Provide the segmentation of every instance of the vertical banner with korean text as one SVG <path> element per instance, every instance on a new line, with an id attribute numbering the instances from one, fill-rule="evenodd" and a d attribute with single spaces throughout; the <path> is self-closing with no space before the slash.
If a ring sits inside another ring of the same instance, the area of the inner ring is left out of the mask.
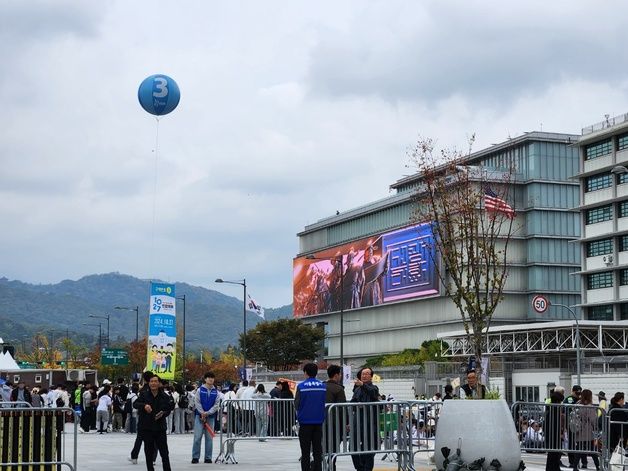
<path id="1" fill-rule="evenodd" d="M 176 352 L 176 307 L 175 286 L 171 284 L 151 282 L 147 353 L 147 364 L 146 369 L 158 375 L 163 379 L 174 380 Z"/>

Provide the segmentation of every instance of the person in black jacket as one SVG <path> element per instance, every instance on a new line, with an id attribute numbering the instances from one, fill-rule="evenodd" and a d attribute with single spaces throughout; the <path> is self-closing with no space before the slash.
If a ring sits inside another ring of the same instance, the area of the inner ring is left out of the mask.
<path id="1" fill-rule="evenodd" d="M 17 387 L 11 393 L 10 399 L 14 402 L 20 401 L 21 402 L 26 402 L 31 405 L 32 400 L 31 393 L 25 385 L 24 381 L 20 380 Z M 19 407 L 25 407 L 22 403 Z"/>
<path id="2" fill-rule="evenodd" d="M 628 426 L 623 424 L 628 422 L 628 410 L 624 409 L 625 403 L 625 397 L 623 392 L 617 392 L 611 400 L 611 404 L 609 408 L 608 415 L 610 421 L 609 446 L 609 452 L 612 453 L 619 443 L 625 448 L 628 435 Z"/>
<path id="3" fill-rule="evenodd" d="M 143 437 L 141 431 L 136 425 L 137 430 L 135 442 L 129 458 L 128 458 L 133 464 L 137 464 L 137 461 L 143 441 Z M 138 398 L 144 392 L 149 391 L 149 382 L 151 378 L 154 374 L 150 371 L 145 371 L 142 376 L 143 384 L 141 388 L 137 394 Z M 156 462 L 157 451 L 158 450 L 154 450 L 152 462 Z"/>
<path id="4" fill-rule="evenodd" d="M 545 447 L 550 450 L 560 450 L 562 447 L 562 441 L 564 430 L 564 417 L 561 411 L 560 405 L 564 398 L 562 394 L 557 392 L 553 392 L 550 399 L 550 403 L 546 408 L 544 424 L 545 438 Z M 548 451 L 545 471 L 561 471 L 561 451 Z"/>
<path id="5" fill-rule="evenodd" d="M 353 420 L 351 425 L 353 438 L 352 449 L 355 451 L 374 451 L 380 449 L 379 434 L 379 407 L 363 405 L 354 413 Z M 372 383 L 373 372 L 370 367 L 361 368 L 357 373 L 351 402 L 356 403 L 360 403 L 379 402 L 380 396 L 377 386 Z M 354 467 L 357 471 L 372 471 L 374 466 L 374 459 L 375 453 L 366 453 L 351 456 Z"/>
<path id="6" fill-rule="evenodd" d="M 336 453 L 340 450 L 340 444 L 343 440 L 345 436 L 345 428 L 348 423 L 347 416 L 347 409 L 332 409 L 331 416 L 327 417 L 327 450 Z M 338 365 L 332 364 L 327 368 L 328 380 L 326 383 L 326 403 L 346 403 L 346 397 L 342 380 L 342 368 Z M 336 457 L 333 458 L 332 465 L 332 471 L 336 471 Z"/>
<path id="7" fill-rule="evenodd" d="M 138 427 L 144 442 L 144 447 L 147 469 L 149 471 L 154 471 L 153 460 L 155 448 L 159 450 L 162 460 L 164 471 L 171 471 L 167 441 L 166 428 L 167 430 L 166 418 L 174 408 L 174 402 L 171 396 L 167 395 L 160 386 L 160 378 L 156 375 L 150 377 L 148 391 L 142 391 L 133 406 L 139 413 Z"/>

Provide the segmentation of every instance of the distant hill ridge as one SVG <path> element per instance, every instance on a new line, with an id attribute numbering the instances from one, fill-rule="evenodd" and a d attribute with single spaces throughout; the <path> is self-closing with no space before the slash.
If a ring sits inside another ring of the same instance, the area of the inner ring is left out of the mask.
<path id="1" fill-rule="evenodd" d="M 78 280 L 64 280 L 59 283 L 37 285 L 0 277 L 0 338 L 30 342 L 28 338 L 38 331 L 55 331 L 58 339 L 67 328 L 72 332 L 85 335 L 92 340 L 98 336 L 98 327 L 84 326 L 83 323 L 103 323 L 103 337 L 106 333 L 106 320 L 90 318 L 90 315 L 105 316 L 110 313 L 110 335 L 112 342 L 119 337 L 130 339 L 135 338 L 135 313 L 131 311 L 114 310 L 115 306 L 140 307 L 140 337 L 145 333 L 149 297 L 150 281 L 119 273 L 86 275 Z M 183 282 L 175 282 L 177 296 L 186 295 L 186 318 L 188 345 L 191 349 L 196 345 L 209 345 L 213 347 L 223 347 L 229 344 L 236 344 L 242 328 L 242 300 L 206 288 L 193 286 Z M 275 309 L 265 309 L 266 320 L 292 317 L 292 305 L 288 305 Z M 253 313 L 247 313 L 247 327 L 254 326 L 262 320 Z M 178 322 L 181 322 L 182 303 L 177 306 Z"/>

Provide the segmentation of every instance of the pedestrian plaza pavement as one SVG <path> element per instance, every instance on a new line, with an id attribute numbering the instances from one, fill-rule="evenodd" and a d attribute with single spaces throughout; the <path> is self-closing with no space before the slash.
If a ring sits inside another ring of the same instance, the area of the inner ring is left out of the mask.
<path id="1" fill-rule="evenodd" d="M 207 469 L 229 469 L 233 471 L 272 470 L 300 471 L 299 457 L 300 453 L 298 440 L 239 441 L 235 446 L 237 464 L 202 464 L 204 445 L 201 451 L 201 464 L 191 464 L 192 434 L 168 435 L 171 467 L 175 471 L 187 471 Z M 78 462 L 77 471 L 134 470 L 146 470 L 143 448 L 140 454 L 137 466 L 127 461 L 136 435 L 121 433 L 112 433 L 104 434 L 90 433 L 78 435 Z M 545 454 L 529 455 L 523 452 L 523 457 L 529 471 L 540 471 L 545 469 Z M 71 462 L 73 449 L 73 424 L 66 424 L 66 459 Z M 377 455 L 374 471 L 398 469 L 395 462 L 381 460 L 382 455 Z M 422 471 L 433 470 L 434 466 L 429 464 L 424 454 L 418 454 L 415 463 L 416 469 Z M 338 471 L 349 471 L 354 469 L 350 457 L 338 457 L 337 467 Z M 213 457 L 215 459 L 219 452 L 220 441 L 218 436 L 214 438 Z M 161 460 L 158 456 L 155 470 L 161 470 Z"/>

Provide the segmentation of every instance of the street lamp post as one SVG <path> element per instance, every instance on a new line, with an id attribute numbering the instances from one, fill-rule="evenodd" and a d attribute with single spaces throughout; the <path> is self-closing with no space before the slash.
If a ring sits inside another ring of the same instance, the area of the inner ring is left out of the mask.
<path id="1" fill-rule="evenodd" d="M 139 305 L 134 308 L 116 306 L 114 309 L 118 310 L 135 311 L 136 315 L 136 331 L 135 342 L 139 342 Z"/>
<path id="2" fill-rule="evenodd" d="M 340 266 L 340 359 L 341 367 L 345 366 L 344 365 L 344 276 L 345 274 L 343 256 L 341 255 L 333 259 L 332 259 L 336 267 Z M 318 258 L 313 255 L 307 255 L 305 258 L 309 260 L 331 260 L 324 258 Z"/>
<path id="3" fill-rule="evenodd" d="M 99 329 L 99 350 L 101 353 L 102 349 L 102 325 L 101 323 L 95 324 L 97 323 L 83 323 L 83 325 L 88 326 L 97 326 Z"/>
<path id="4" fill-rule="evenodd" d="M 577 317 L 575 313 L 569 306 L 562 304 L 555 303 L 551 303 L 552 306 L 556 306 L 561 307 L 568 310 L 571 314 L 575 321 L 576 325 L 576 344 L 577 366 L 577 377 L 578 385 L 581 385 L 581 349 L 580 340 L 579 325 Z"/>
<path id="5" fill-rule="evenodd" d="M 107 346 L 109 349 L 110 345 L 110 313 L 105 316 L 89 315 L 90 319 L 91 318 L 105 319 L 107 322 Z"/>
<path id="6" fill-rule="evenodd" d="M 217 283 L 221 283 L 234 284 L 243 286 L 244 293 L 243 304 L 243 352 L 244 374 L 244 379 L 247 379 L 247 373 L 246 366 L 247 368 L 246 351 L 246 334 L 247 330 L 246 323 L 246 280 L 244 279 L 241 281 L 229 281 L 219 278 L 214 281 Z"/>
<path id="7" fill-rule="evenodd" d="M 185 386 L 186 382 L 186 295 L 182 295 L 182 296 L 175 298 L 183 301 L 183 338 L 182 355 L 183 359 L 182 372 L 182 381 Z"/>

